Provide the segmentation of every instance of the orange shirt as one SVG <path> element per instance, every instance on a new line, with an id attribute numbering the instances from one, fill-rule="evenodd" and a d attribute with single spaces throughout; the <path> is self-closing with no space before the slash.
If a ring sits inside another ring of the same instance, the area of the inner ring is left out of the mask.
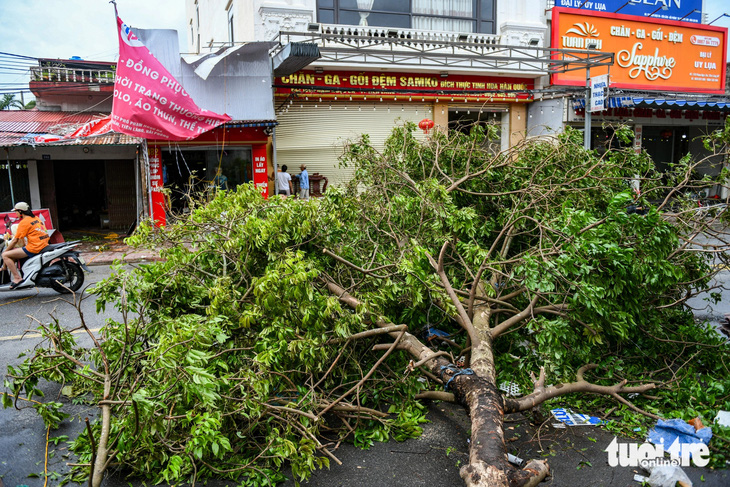
<path id="1" fill-rule="evenodd" d="M 19 240 L 27 237 L 28 241 L 25 247 L 29 252 L 38 253 L 49 244 L 49 238 L 45 226 L 38 217 L 34 217 L 24 216 L 18 226 L 15 236 L 15 238 Z"/>

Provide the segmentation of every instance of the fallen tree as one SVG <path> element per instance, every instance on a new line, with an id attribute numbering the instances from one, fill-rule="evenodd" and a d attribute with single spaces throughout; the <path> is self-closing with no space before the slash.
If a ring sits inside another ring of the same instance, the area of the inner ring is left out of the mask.
<path id="1" fill-rule="evenodd" d="M 434 398 L 462 403 L 472 421 L 470 458 L 460 472 L 467 486 L 533 486 L 549 473 L 546 463 L 534 460 L 521 470 L 508 463 L 502 425 L 504 414 L 530 410 L 565 394 L 588 393 L 608 397 L 620 410 L 655 418 L 671 407 L 672 414 L 710 416 L 726 398 L 728 346 L 707 324 L 695 323 L 685 301 L 712 286 L 716 265 L 725 262 L 724 210 L 698 211 L 691 194 L 711 184 L 691 176 L 701 162 L 689 158 L 666 174 L 657 174 L 650 159 L 630 148 L 588 153 L 581 147 L 582 137 L 570 130 L 556 139 L 525 142 L 502 154 L 488 150 L 495 127 L 475 126 L 470 133 L 435 134 L 424 142 L 414 137 L 412 124 L 397 129 L 380 152 L 364 137 L 347 145 L 342 161 L 357 168 L 354 182 L 315 201 L 262 199 L 252 186 L 220 193 L 162 232 L 143 225 L 129 243 L 160 248 L 164 261 L 117 273 L 94 289 L 99 309 L 117 305 L 126 319 L 106 324 L 91 349 L 76 347 L 73 334 L 56 323 L 40 324 L 48 343 L 21 366 L 8 371 L 13 395 L 34 395 L 40 378 L 73 383 L 76 389 L 92 392 L 103 418 L 73 442 L 81 476 L 90 474 L 96 487 L 111 465 L 159 483 L 214 477 L 244 479 L 252 485 L 276 484 L 286 461 L 298 479 L 337 460 L 336 446 L 345 439 L 363 447 L 390 438 L 403 439 L 418 435 L 425 414 L 421 401 Z M 520 398 L 506 397 L 497 387 L 506 378 L 533 390 Z M 707 142 L 723 149 L 730 133 L 726 127 Z M 614 135 L 628 144 L 630 132 L 619 127 Z M 46 406 L 45 416 L 58 419 L 56 409 Z M 631 189 L 640 180 L 642 195 Z"/>

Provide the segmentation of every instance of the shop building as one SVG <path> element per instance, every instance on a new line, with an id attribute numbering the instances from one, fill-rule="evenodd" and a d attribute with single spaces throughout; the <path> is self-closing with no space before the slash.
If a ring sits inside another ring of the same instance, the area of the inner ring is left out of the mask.
<path id="1" fill-rule="evenodd" d="M 110 109 L 115 67 L 114 63 L 77 60 L 40 59 L 37 67 L 31 68 L 29 86 L 36 98 L 36 109 L 25 111 L 0 111 L 0 146 L 3 150 L 2 167 L 0 171 L 0 187 L 5 188 L 0 197 L 2 208 L 13 208 L 11 200 L 28 202 L 33 209 L 48 208 L 54 225 L 62 232 L 79 229 L 112 229 L 118 231 L 127 231 L 144 212 L 142 188 L 139 177 L 139 157 L 140 139 L 120 134 L 109 134 L 81 139 L 62 139 L 85 124 L 106 117 Z"/>
<path id="2" fill-rule="evenodd" d="M 35 208 L 48 208 L 55 224 L 62 232 L 77 229 L 110 229 L 127 232 L 140 219 L 153 214 L 157 200 L 159 211 L 152 216 L 162 221 L 188 207 L 189 198 L 210 190 L 219 166 L 232 190 L 239 184 L 252 183 L 267 194 L 272 129 L 274 122 L 271 63 L 268 53 L 272 43 L 252 43 L 181 60 L 176 32 L 167 30 L 141 30 L 137 34 L 201 107 L 231 115 L 232 121 L 191 141 L 175 142 L 148 141 L 116 133 L 77 138 L 65 138 L 86 123 L 108 117 L 112 107 L 115 64 L 77 60 L 41 60 L 38 67 L 31 70 L 30 87 L 36 97 L 38 110 L 28 111 L 4 111 L 0 113 L 0 145 L 5 151 L 4 171 L 0 171 L 0 187 L 6 186 L 8 191 L 3 193 L 8 209 L 12 207 L 11 199 L 25 199 Z"/>
<path id="3" fill-rule="evenodd" d="M 186 0 L 187 12 L 190 23 L 189 50 L 202 53 L 222 45 L 234 46 L 247 41 L 275 41 L 272 53 L 276 115 L 276 164 L 289 166 L 296 175 L 300 164 L 307 163 L 309 174 L 319 173 L 336 185 L 351 178 L 351 169 L 340 167 L 339 160 L 344 142 L 366 132 L 374 146 L 380 148 L 394 126 L 405 121 L 418 122 L 425 118 L 433 119 L 439 129 L 457 128 L 469 122 L 498 123 L 502 135 L 497 148 L 506 148 L 526 135 L 527 106 L 545 78 L 551 57 L 544 48 L 547 30 L 545 2 L 495 2 L 483 0 L 472 1 L 374 0 L 209 1 Z"/>
<path id="4" fill-rule="evenodd" d="M 611 140 L 611 125 L 628 124 L 635 132 L 634 148 L 646 150 L 661 170 L 691 154 L 695 160 L 703 160 L 698 172 L 712 177 L 719 174 L 726 161 L 712 155 L 703 145 L 701 137 L 722 126 L 730 112 L 730 101 L 726 89 L 727 65 L 726 61 L 727 29 L 701 23 L 701 2 L 688 2 L 680 7 L 674 3 L 666 10 L 654 8 L 648 13 L 645 7 L 632 4 L 621 9 L 623 1 L 614 5 L 609 1 L 605 5 L 621 12 L 595 12 L 574 8 L 552 8 L 551 13 L 551 45 L 554 49 L 597 50 L 612 53 L 616 62 L 608 68 L 597 68 L 587 72 L 558 73 L 552 76 L 552 86 L 530 106 L 528 117 L 528 135 L 535 136 L 557 133 L 567 125 L 582 130 L 586 125 L 586 110 L 592 107 L 590 129 L 590 147 L 599 150 Z M 609 75 L 608 92 L 597 98 L 586 97 L 586 76 Z M 708 196 L 727 197 L 727 189 L 717 186 Z"/>
<path id="5" fill-rule="evenodd" d="M 274 113 L 272 87 L 273 80 L 269 52 L 273 43 L 257 42 L 225 47 L 193 56 L 181 57 L 176 31 L 164 30 L 138 30 L 135 34 L 183 87 L 197 105 L 213 112 L 229 114 L 232 120 L 192 140 L 175 142 L 149 141 L 149 189 L 153 199 L 160 199 L 169 215 L 187 211 L 190 196 L 196 197 L 214 186 L 218 167 L 226 178 L 228 189 L 235 189 L 239 184 L 254 183 L 264 195 L 268 195 L 269 175 L 273 170 L 271 163 L 271 133 L 276 124 Z M 163 199 L 161 188 L 169 189 Z"/>

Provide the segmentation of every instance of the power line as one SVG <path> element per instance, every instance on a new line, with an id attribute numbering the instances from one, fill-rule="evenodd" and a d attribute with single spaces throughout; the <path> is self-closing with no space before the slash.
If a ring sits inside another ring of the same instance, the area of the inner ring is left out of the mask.
<path id="1" fill-rule="evenodd" d="M 0 51 L 0 55 L 4 55 L 13 57 L 17 58 L 30 59 L 37 61 L 39 60 L 39 58 L 21 55 L 11 53 L 1 52 Z"/>
<path id="2" fill-rule="evenodd" d="M 0 66 L 0 70 L 17 71 L 26 72 L 30 69 L 28 68 L 11 67 L 5 66 Z"/>

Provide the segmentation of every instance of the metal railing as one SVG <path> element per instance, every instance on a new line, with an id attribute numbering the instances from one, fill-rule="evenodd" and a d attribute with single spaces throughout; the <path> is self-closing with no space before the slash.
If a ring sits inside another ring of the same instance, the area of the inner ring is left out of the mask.
<path id="1" fill-rule="evenodd" d="M 111 70 L 97 70 L 73 68 L 53 67 L 31 67 L 30 70 L 31 81 L 69 82 L 76 83 L 89 83 L 110 84 L 114 84 L 115 71 Z"/>
<path id="2" fill-rule="evenodd" d="M 614 65 L 614 53 L 589 50 L 562 49 L 500 44 L 501 37 L 487 34 L 441 32 L 424 32 L 407 29 L 313 24 L 307 32 L 280 32 L 274 40 L 278 45 L 272 49 L 271 55 L 275 56 L 292 42 L 311 43 L 319 47 L 321 56 L 318 62 L 329 65 L 342 63 L 347 65 L 368 64 L 427 67 L 434 69 L 489 69 L 512 74 L 564 72 L 604 66 Z"/>

